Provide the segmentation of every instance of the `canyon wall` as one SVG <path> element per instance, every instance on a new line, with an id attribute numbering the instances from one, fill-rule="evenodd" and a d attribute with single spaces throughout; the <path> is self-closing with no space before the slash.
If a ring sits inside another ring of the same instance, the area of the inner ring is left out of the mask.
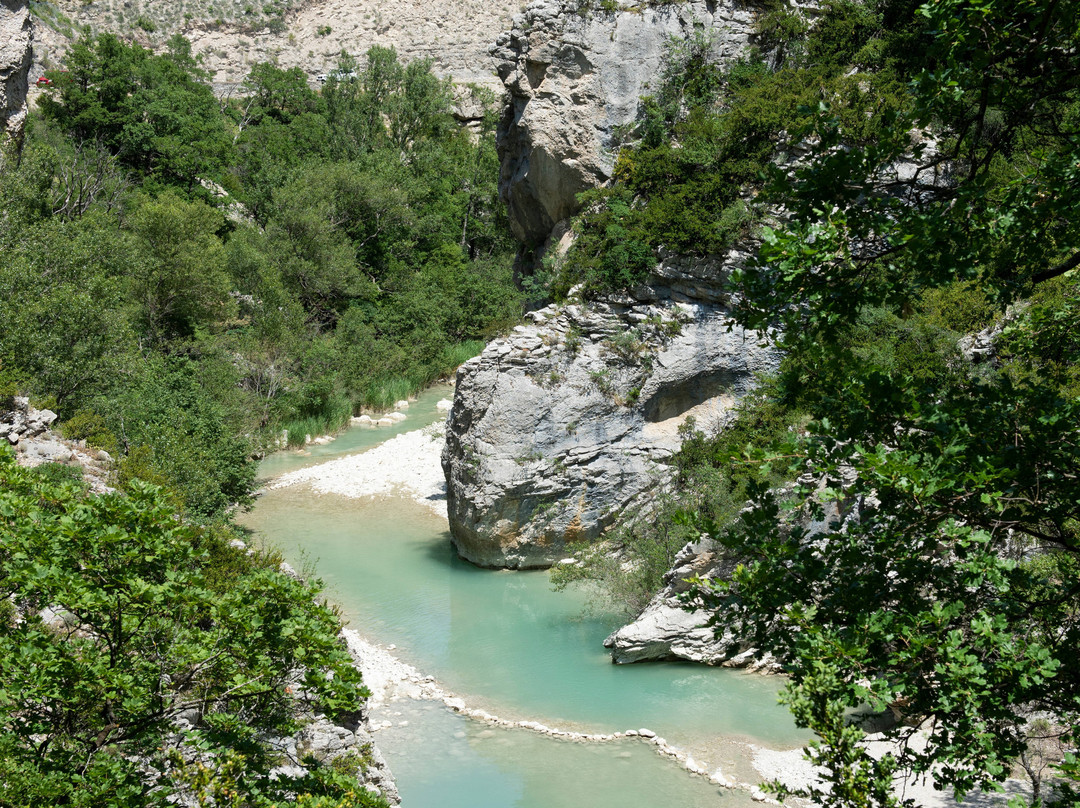
<path id="1" fill-rule="evenodd" d="M 707 32 L 719 60 L 731 60 L 745 53 L 753 23 L 752 9 L 740 3 L 699 0 L 665 5 L 634 4 L 616 12 L 576 10 L 579 4 L 560 0 L 539 0 L 514 19 L 512 30 L 500 36 L 493 51 L 498 72 L 510 96 L 500 128 L 501 188 L 516 236 L 525 244 L 538 247 L 559 223 L 577 211 L 576 194 L 604 183 L 612 176 L 618 132 L 636 119 L 640 97 L 654 90 L 669 43 Z"/>
<path id="2" fill-rule="evenodd" d="M 26 115 L 26 104 L 32 55 L 33 29 L 27 0 L 0 0 L 0 144 L 7 140 L 20 141 Z"/>
<path id="3" fill-rule="evenodd" d="M 452 538 L 461 556 L 485 567 L 548 567 L 599 536 L 618 519 L 648 506 L 651 493 L 670 484 L 668 460 L 681 446 L 680 428 L 692 416 L 699 427 L 720 428 L 760 374 L 774 370 L 779 358 L 757 333 L 745 331 L 732 322 L 724 280 L 747 256 L 735 249 L 725 255 L 697 257 L 663 254 L 645 283 L 625 294 L 549 306 L 461 368 L 443 456 Z M 658 78 L 670 42 L 705 33 L 721 61 L 743 54 L 753 23 L 752 12 L 741 4 L 698 1 L 667 5 L 627 4 L 620 11 L 578 11 L 578 3 L 538 0 L 514 20 L 513 29 L 498 39 L 494 52 L 509 98 L 499 130 L 500 186 L 516 236 L 529 248 L 566 233 L 566 220 L 577 211 L 576 194 L 604 183 L 611 177 L 619 133 L 637 118 L 639 99 Z"/>

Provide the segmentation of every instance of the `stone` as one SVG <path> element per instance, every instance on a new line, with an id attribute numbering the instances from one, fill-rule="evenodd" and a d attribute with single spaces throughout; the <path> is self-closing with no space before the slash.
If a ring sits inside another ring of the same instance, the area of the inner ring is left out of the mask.
<path id="1" fill-rule="evenodd" d="M 408 401 L 404 400 L 398 400 L 394 405 L 394 410 L 408 410 L 410 405 Z"/>
<path id="2" fill-rule="evenodd" d="M 453 540 L 461 557 L 487 567 L 536 568 L 559 562 L 585 543 L 595 541 L 620 517 L 647 506 L 647 497 L 665 489 L 673 475 L 665 462 L 682 444 L 679 428 L 692 415 L 701 428 L 723 425 L 737 402 L 753 388 L 757 374 L 771 372 L 779 360 L 776 352 L 759 341 L 759 335 L 736 327 L 724 305 L 709 300 L 678 304 L 667 297 L 659 276 L 631 297 L 583 306 L 553 306 L 544 310 L 544 320 L 519 326 L 507 338 L 495 341 L 459 369 L 442 462 L 447 481 L 448 515 Z M 530 337 L 553 347 L 549 354 L 515 352 L 512 345 L 531 343 Z"/>
<path id="3" fill-rule="evenodd" d="M 0 146 L 6 145 L 5 140 L 21 141 L 27 113 L 26 100 L 29 88 L 29 75 L 31 67 L 34 30 L 28 0 L 0 0 Z"/>
<path id="4" fill-rule="evenodd" d="M 514 234 L 524 243 L 543 244 L 558 223 L 578 211 L 577 194 L 610 180 L 614 168 L 616 132 L 637 118 L 640 96 L 647 94 L 659 73 L 671 38 L 685 39 L 699 29 L 712 32 L 717 54 L 722 60 L 742 56 L 754 24 L 751 7 L 732 1 L 695 0 L 657 5 L 643 3 L 614 13 L 581 13 L 577 2 L 538 0 L 514 18 L 511 30 L 499 36 L 492 50 L 498 73 L 510 96 L 497 132 L 500 157 L 500 192 L 507 203 Z"/>
<path id="5" fill-rule="evenodd" d="M 124 32 L 144 45 L 160 44 L 178 32 L 190 39 L 194 54 L 211 74 L 216 91 L 237 93 L 252 64 L 271 61 L 286 70 L 299 66 L 316 88 L 336 66 L 343 50 L 361 60 L 372 45 L 396 48 L 402 63 L 430 57 L 436 74 L 496 91 L 500 90 L 490 47 L 497 35 L 508 27 L 521 5 L 520 0 L 444 0 L 438 3 L 425 3 L 414 0 L 308 0 L 288 3 L 287 26 L 282 30 L 251 24 L 260 18 L 263 4 L 255 4 L 255 17 L 243 13 L 242 3 L 202 4 L 141 1 L 132 7 L 152 21 L 158 30 L 149 37 L 127 23 Z M 123 4 L 117 0 L 90 3 L 83 0 L 54 0 L 53 5 L 68 18 L 75 32 L 87 27 L 95 31 L 117 30 L 117 14 Z M 61 33 L 42 26 L 41 36 L 46 39 L 50 57 L 55 60 L 68 45 Z M 454 104 L 454 113 L 469 120 L 477 114 L 470 95 Z"/>

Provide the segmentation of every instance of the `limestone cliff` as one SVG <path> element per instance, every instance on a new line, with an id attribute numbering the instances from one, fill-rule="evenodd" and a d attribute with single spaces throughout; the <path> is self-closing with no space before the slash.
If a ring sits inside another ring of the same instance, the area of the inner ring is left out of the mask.
<path id="1" fill-rule="evenodd" d="M 462 556 L 484 566 L 544 567 L 571 553 L 578 543 L 592 541 L 624 514 L 648 506 L 646 494 L 669 483 L 672 474 L 665 462 L 681 445 L 680 427 L 692 415 L 700 426 L 722 424 L 736 402 L 753 387 L 757 374 L 773 370 L 779 357 L 754 334 L 733 325 L 724 286 L 725 275 L 746 256 L 734 250 L 729 255 L 698 258 L 664 254 L 645 284 L 625 295 L 591 303 L 554 306 L 532 314 L 532 323 L 493 343 L 460 370 L 443 459 L 448 485 L 448 510 L 453 539 Z M 680 4 L 620 3 L 621 11 L 579 11 L 585 3 L 539 0 L 515 19 L 512 31 L 500 37 L 493 51 L 510 98 L 498 134 L 502 164 L 500 184 L 517 237 L 527 246 L 540 245 L 576 210 L 575 194 L 606 182 L 612 173 L 616 132 L 636 118 L 639 100 L 659 72 L 669 41 L 707 31 L 720 59 L 737 57 L 748 44 L 753 13 L 742 5 L 694 0 Z"/>
<path id="2" fill-rule="evenodd" d="M 692 415 L 701 426 L 721 424 L 735 403 L 752 388 L 757 374 L 774 370 L 778 356 L 754 334 L 733 324 L 719 282 L 726 266 L 742 257 L 735 252 L 724 261 L 668 256 L 633 295 L 597 303 L 552 306 L 531 314 L 532 323 L 516 328 L 508 338 L 497 340 L 459 370 L 443 456 L 452 537 L 462 557 L 484 566 L 525 568 L 547 566 L 571 553 L 578 543 L 593 540 L 652 489 L 666 484 L 671 475 L 665 462 L 681 445 L 680 426 Z"/>
<path id="3" fill-rule="evenodd" d="M 26 103 L 32 54 L 33 32 L 29 8 L 27 0 L 0 0 L 0 145 L 9 138 L 18 141 L 21 137 L 26 114 Z"/>
<path id="4" fill-rule="evenodd" d="M 614 165 L 614 138 L 619 128 L 635 121 L 640 97 L 650 91 L 650 82 L 655 82 L 670 39 L 685 40 L 697 30 L 709 31 L 719 59 L 737 58 L 747 45 L 753 23 L 753 11 L 745 4 L 704 0 L 658 5 L 638 1 L 619 11 L 578 11 L 581 3 L 558 0 L 539 0 L 514 19 L 512 30 L 500 36 L 493 51 L 500 77 L 511 97 L 500 126 L 501 192 L 508 206 L 514 232 L 524 244 L 541 245 L 557 224 L 577 211 L 576 194 L 608 181 Z"/>
<path id="5" fill-rule="evenodd" d="M 133 38 L 150 48 L 161 49 L 170 36 L 179 32 L 189 39 L 220 93 L 234 91 L 256 62 L 271 61 L 284 68 L 300 67 L 314 80 L 334 69 L 342 50 L 360 57 L 373 45 L 394 46 L 405 61 L 425 57 L 433 60 L 435 72 L 460 82 L 472 82 L 500 90 L 489 48 L 497 35 L 507 27 L 521 0 L 445 0 L 436 4 L 422 0 L 279 0 L 271 4 L 232 0 L 219 0 L 212 5 L 180 0 L 54 0 L 58 13 L 44 18 L 48 26 L 44 32 L 43 63 L 56 67 L 72 36 L 83 27 Z"/>

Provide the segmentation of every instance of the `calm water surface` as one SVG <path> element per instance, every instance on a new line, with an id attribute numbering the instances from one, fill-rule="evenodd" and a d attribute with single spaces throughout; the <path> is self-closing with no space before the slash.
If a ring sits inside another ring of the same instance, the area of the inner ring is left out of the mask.
<path id="1" fill-rule="evenodd" d="M 267 492 L 243 521 L 283 551 L 294 567 L 314 569 L 355 629 L 377 642 L 396 645 L 398 654 L 474 705 L 506 718 L 536 720 L 561 728 L 602 732 L 647 727 L 729 772 L 746 768 L 730 738 L 779 747 L 796 746 L 801 737 L 776 699 L 780 680 L 687 664 L 612 665 L 601 641 L 620 624 L 613 614 L 584 614 L 582 593 L 552 593 L 546 572 L 499 572 L 479 569 L 456 558 L 443 518 L 403 497 L 352 500 L 295 487 Z M 638 742 L 585 746 L 519 731 L 497 730 L 446 711 L 440 704 L 393 704 L 395 727 L 377 736 L 397 778 L 406 808 L 500 807 L 557 808 L 562 805 L 683 807 L 747 805 L 744 795 L 721 790 L 685 773 Z M 364 449 L 436 419 L 435 401 L 449 395 L 449 388 L 431 389 L 409 409 L 409 419 L 398 427 L 377 430 L 355 427 L 332 444 L 313 448 L 309 456 L 285 451 L 267 459 L 261 469 L 266 477 Z"/>

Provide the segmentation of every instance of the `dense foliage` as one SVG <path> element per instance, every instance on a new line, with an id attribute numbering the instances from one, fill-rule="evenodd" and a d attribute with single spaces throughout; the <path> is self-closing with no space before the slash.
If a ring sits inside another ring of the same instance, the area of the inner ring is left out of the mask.
<path id="1" fill-rule="evenodd" d="M 899 775 L 928 772 L 941 789 L 990 788 L 1021 766 L 1034 784 L 1033 802 L 1074 802 L 1075 736 L 1080 709 L 1078 537 L 1076 468 L 1080 459 L 1074 330 L 1079 266 L 1080 66 L 1077 62 L 1080 20 L 1075 4 L 1036 0 L 1003 6 L 982 0 L 940 0 L 922 7 L 873 48 L 873 32 L 887 25 L 898 4 L 832 3 L 810 32 L 776 23 L 792 59 L 812 66 L 825 57 L 813 40 L 834 28 L 850 47 L 830 53 L 844 65 L 887 53 L 890 39 L 920 46 L 920 69 L 910 70 L 905 92 L 891 95 L 873 129 L 848 117 L 854 102 L 840 92 L 823 92 L 788 136 L 810 150 L 799 166 L 774 165 L 766 197 L 789 215 L 765 230 L 759 263 L 735 278 L 743 297 L 742 324 L 782 328 L 788 394 L 816 418 L 804 432 L 744 453 L 744 464 L 797 481 L 780 489 L 765 478 L 751 489 L 751 506 L 732 525 L 710 527 L 743 563 L 731 580 L 703 586 L 699 602 L 714 610 L 717 625 L 741 627 L 744 638 L 783 657 L 793 678 L 786 697 L 797 719 L 820 736 L 812 757 L 824 768 L 827 787 L 810 786 L 801 793 L 829 806 L 910 804 L 890 787 Z M 884 711 L 896 720 L 889 734 L 901 743 L 881 758 L 867 754 L 847 713 L 856 708 Z M 990 362 L 974 366 L 956 350 L 956 337 L 999 319 Z M 812 517 L 830 519 L 826 534 L 808 532 Z M 877 101 L 873 80 L 861 94 Z"/>
<path id="2" fill-rule="evenodd" d="M 268 736 L 293 733 L 299 712 L 316 710 L 332 716 L 356 712 L 366 692 L 339 637 L 337 616 L 316 601 L 319 587 L 281 574 L 274 554 L 248 555 L 227 529 L 194 528 L 179 521 L 167 499 L 146 484 L 134 483 L 128 495 L 88 496 L 65 467 L 19 468 L 10 450 L 0 450 L 0 581 L 4 608 L 0 623 L 0 799 L 3 806 L 80 805 L 167 806 L 180 794 L 212 794 L 224 776 L 237 801 L 205 803 L 256 806 L 291 805 L 298 795 L 311 795 L 311 806 L 385 805 L 351 780 L 324 766 L 305 778 L 270 777 L 280 754 L 267 744 Z M 194 728 L 177 735 L 174 724 L 183 718 Z"/>
<path id="3" fill-rule="evenodd" d="M 361 406 L 385 407 L 454 368 L 521 312 L 510 274 L 513 247 L 497 197 L 492 114 L 472 133 L 453 120 L 451 85 L 435 77 L 427 60 L 401 65 L 393 49 L 373 48 L 361 64 L 347 55 L 319 93 L 301 71 L 256 64 L 238 98 L 217 98 L 182 37 L 172 38 L 162 54 L 104 35 L 75 42 L 32 119 L 24 149 L 0 159 L 0 407 L 7 411 L 19 392 L 59 412 L 61 434 L 110 453 L 114 495 L 90 496 L 65 466 L 19 469 L 8 451 L 0 457 L 0 805 L 228 805 L 270 808 L 288 803 L 323 808 L 385 805 L 356 782 L 362 754 L 323 764 L 309 759 L 303 778 L 273 770 L 285 761 L 270 739 L 293 733 L 312 713 L 354 718 L 366 693 L 338 636 L 339 620 L 318 601 L 319 586 L 282 575 L 276 555 L 236 548 L 231 509 L 251 502 L 257 454 L 269 448 L 342 426 Z"/>
<path id="4" fill-rule="evenodd" d="M 799 723 L 818 733 L 814 755 L 826 780 L 796 792 L 822 805 L 901 805 L 896 778 L 927 773 L 939 787 L 963 794 L 1025 770 L 1033 786 L 1032 803 L 1073 803 L 1080 703 L 1077 467 L 1080 463 L 1076 322 L 1080 257 L 1080 20 L 1076 4 L 1045 0 L 1001 4 L 986 0 L 828 0 L 811 16 L 782 0 L 759 3 L 755 54 L 721 70 L 705 37 L 672 46 L 668 67 L 617 158 L 615 184 L 585 197 L 576 243 L 552 277 L 556 295 L 581 282 L 586 295 L 640 283 L 661 245 L 698 254 L 722 253 L 730 244 L 760 242 L 758 260 L 732 278 L 742 326 L 775 329 L 785 356 L 779 375 L 743 406 L 730 432 L 688 440 L 678 462 L 677 498 L 656 518 L 632 524 L 607 547 L 555 576 L 595 580 L 636 606 L 683 541 L 709 531 L 738 565 L 730 581 L 702 582 L 693 605 L 709 610 L 717 627 L 782 658 L 792 676 L 786 697 Z M 873 712 L 898 746 L 881 758 L 868 755 L 850 713 Z M 824 535 L 808 530 L 828 520 Z"/>
<path id="5" fill-rule="evenodd" d="M 217 99 L 184 39 L 175 36 L 160 54 L 105 34 L 76 42 L 40 104 L 21 156 L 0 164 L 0 361 L 22 389 L 59 412 L 72 437 L 87 439 L 116 456 L 119 482 L 142 478 L 169 487 L 192 515 L 212 518 L 248 496 L 253 482 L 252 456 L 287 432 L 290 443 L 339 427 L 362 406 L 385 407 L 454 368 L 521 312 L 511 278 L 513 247 L 497 195 L 493 99 L 480 97 L 491 112 L 475 134 L 456 123 L 451 113 L 453 89 L 422 60 L 402 65 L 393 49 L 373 47 L 361 64 L 347 55 L 318 93 L 301 70 L 256 64 L 238 97 Z"/>

